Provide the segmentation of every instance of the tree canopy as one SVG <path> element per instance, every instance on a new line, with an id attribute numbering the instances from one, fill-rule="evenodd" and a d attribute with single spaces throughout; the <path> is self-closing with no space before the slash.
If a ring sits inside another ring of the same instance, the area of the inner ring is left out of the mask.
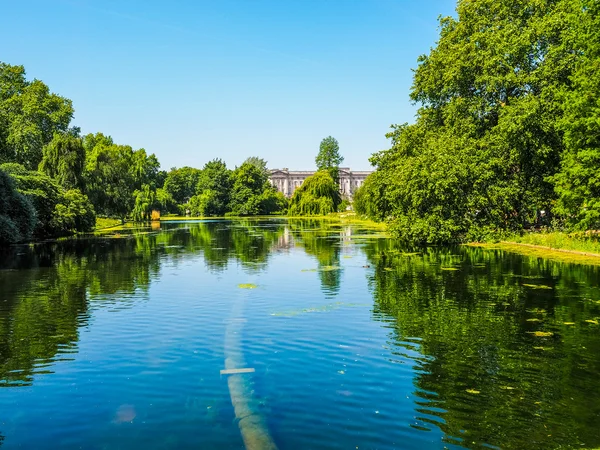
<path id="1" fill-rule="evenodd" d="M 344 158 L 339 151 L 339 144 L 337 140 L 331 136 L 328 136 L 321 141 L 318 154 L 314 160 L 319 171 L 323 170 L 327 170 L 336 183 L 339 181 L 339 165 L 343 162 Z"/>
<path id="2" fill-rule="evenodd" d="M 598 160 L 594 155 L 598 148 L 597 78 L 591 75 L 598 66 L 598 6 L 592 3 L 579 0 L 521 1 L 518 7 L 510 3 L 487 0 L 458 1 L 456 18 L 440 18 L 440 39 L 429 54 L 419 57 L 410 98 L 421 105 L 414 124 L 395 125 L 387 136 L 391 139 L 391 148 L 373 155 L 371 161 L 376 170 L 357 194 L 361 210 L 376 219 L 389 219 L 395 235 L 415 242 L 434 243 L 478 239 L 492 233 L 521 230 L 553 219 L 587 227 L 599 225 L 594 210 L 599 211 L 597 184 Z"/>
<path id="3" fill-rule="evenodd" d="M 290 215 L 326 215 L 337 211 L 338 206 L 341 202 L 341 199 L 338 186 L 327 170 L 320 170 L 313 175 L 307 178 L 300 187 L 296 189 L 290 201 L 289 212 Z"/>

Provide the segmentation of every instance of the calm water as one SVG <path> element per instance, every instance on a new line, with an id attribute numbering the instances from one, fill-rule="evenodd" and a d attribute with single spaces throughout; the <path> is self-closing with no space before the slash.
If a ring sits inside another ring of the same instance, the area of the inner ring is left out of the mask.
<path id="1" fill-rule="evenodd" d="M 228 376 L 219 374 L 232 351 L 256 372 L 232 376 L 243 381 L 248 404 L 264 424 L 279 449 L 399 449 L 480 448 L 535 449 L 600 447 L 600 268 L 565 264 L 489 250 L 466 248 L 431 249 L 417 254 L 403 253 L 392 241 L 360 228 L 333 226 L 315 221 L 272 220 L 162 223 L 160 230 L 146 230 L 144 234 L 73 240 L 15 248 L 0 255 L 0 444 L 1 448 L 166 449 L 236 449 L 245 448 L 229 393 Z M 240 289 L 239 284 L 254 284 L 256 289 Z"/>

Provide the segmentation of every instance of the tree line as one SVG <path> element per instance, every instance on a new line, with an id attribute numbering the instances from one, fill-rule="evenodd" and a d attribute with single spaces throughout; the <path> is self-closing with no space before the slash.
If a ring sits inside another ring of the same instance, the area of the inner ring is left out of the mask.
<path id="1" fill-rule="evenodd" d="M 109 136 L 101 133 L 82 135 L 79 128 L 71 125 L 74 112 L 71 100 L 55 94 L 40 80 L 27 81 L 24 66 L 15 66 L 0 62 L 0 245 L 87 231 L 94 229 L 97 215 L 139 221 L 148 220 L 153 210 L 158 210 L 164 214 L 219 215 L 253 215 L 283 212 L 287 209 L 287 200 L 270 185 L 266 161 L 256 157 L 248 158 L 242 165 L 231 171 L 221 159 L 210 160 L 202 169 L 186 167 L 163 171 L 155 155 L 117 143 Z"/>
<path id="2" fill-rule="evenodd" d="M 375 220 L 387 220 L 395 236 L 417 243 L 442 243 L 480 239 L 540 226 L 549 226 L 570 230 L 600 229 L 600 4 L 594 0 L 557 0 L 502 2 L 491 0 L 458 0 L 456 17 L 441 17 L 439 41 L 429 54 L 418 58 L 410 99 L 420 105 L 414 124 L 395 125 L 387 135 L 391 142 L 391 148 L 373 155 L 370 160 L 376 169 L 355 195 L 355 210 Z"/>

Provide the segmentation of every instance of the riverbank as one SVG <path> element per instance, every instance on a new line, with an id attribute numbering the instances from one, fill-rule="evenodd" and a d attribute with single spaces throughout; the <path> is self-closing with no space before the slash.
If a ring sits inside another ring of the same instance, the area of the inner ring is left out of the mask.
<path id="1" fill-rule="evenodd" d="M 551 232 L 547 233 L 531 233 L 509 236 L 503 241 L 492 243 L 470 243 L 465 245 L 492 250 L 499 249 L 513 252 L 526 256 L 531 256 L 581 264 L 600 265 L 600 240 L 596 234 Z"/>
<path id="2" fill-rule="evenodd" d="M 240 216 L 214 217 L 210 216 L 204 217 L 178 216 L 165 216 L 160 218 L 162 222 L 172 221 L 209 220 L 252 219 L 275 219 L 298 220 L 319 220 L 331 222 L 337 222 L 348 225 L 360 225 L 373 230 L 383 231 L 387 231 L 387 227 L 385 223 L 377 222 L 367 219 L 362 218 L 353 212 L 345 212 L 341 213 L 333 213 L 326 215 L 304 216 L 271 215 L 267 216 Z"/>

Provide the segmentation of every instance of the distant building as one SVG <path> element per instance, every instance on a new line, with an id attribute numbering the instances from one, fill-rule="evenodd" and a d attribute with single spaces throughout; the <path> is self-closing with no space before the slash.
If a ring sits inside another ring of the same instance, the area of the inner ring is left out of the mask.
<path id="1" fill-rule="evenodd" d="M 315 171 L 291 171 L 287 168 L 281 169 L 271 169 L 270 182 L 278 191 L 283 193 L 287 198 L 291 197 L 296 188 L 301 186 L 305 179 L 310 176 L 314 175 Z M 339 168 L 339 178 L 340 192 L 342 196 L 351 198 L 356 189 L 363 184 L 364 181 L 371 171 L 352 171 L 348 168 Z"/>

